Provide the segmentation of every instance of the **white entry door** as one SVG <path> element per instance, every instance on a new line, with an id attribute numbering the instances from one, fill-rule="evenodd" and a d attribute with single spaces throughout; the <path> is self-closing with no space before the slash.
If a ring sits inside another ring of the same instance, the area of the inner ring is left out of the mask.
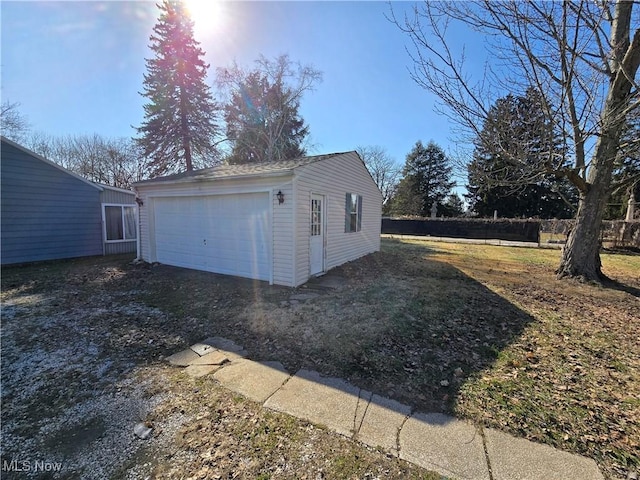
<path id="1" fill-rule="evenodd" d="M 324 272 L 324 235 L 325 237 L 324 228 L 324 217 L 325 213 L 324 196 L 318 195 L 312 195 L 311 199 L 310 220 L 310 274 L 313 275 Z"/>

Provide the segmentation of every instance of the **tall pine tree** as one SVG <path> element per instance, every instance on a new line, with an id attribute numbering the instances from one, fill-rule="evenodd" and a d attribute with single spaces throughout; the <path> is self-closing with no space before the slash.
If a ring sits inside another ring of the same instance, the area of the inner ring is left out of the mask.
<path id="1" fill-rule="evenodd" d="M 155 57 L 146 60 L 147 72 L 144 76 L 144 90 L 141 94 L 150 101 L 144 106 L 145 120 L 137 130 L 141 137 L 137 139 L 149 160 L 150 174 L 154 176 L 186 170 L 191 172 L 195 166 L 205 166 L 213 164 L 216 158 L 215 139 L 218 132 L 216 121 L 218 108 L 205 81 L 208 65 L 203 60 L 204 53 L 193 37 L 193 22 L 180 1 L 164 0 L 159 6 L 161 12 L 150 39 L 150 47 Z"/>
<path id="2" fill-rule="evenodd" d="M 400 181 L 395 195 L 392 200 L 391 210 L 392 214 L 397 215 L 429 216 L 434 203 L 438 204 L 437 215 L 445 214 L 444 202 L 455 183 L 451 179 L 452 169 L 450 162 L 442 149 L 432 141 L 425 146 L 418 140 L 407 157 L 402 173 L 403 177 Z"/>
<path id="3" fill-rule="evenodd" d="M 565 179 L 543 172 L 563 161 L 564 154 L 562 138 L 551 121 L 545 115 L 540 96 L 536 90 L 530 89 L 522 96 L 508 95 L 497 100 L 489 112 L 475 143 L 473 159 L 468 166 L 468 198 L 471 210 L 481 216 L 492 216 L 495 210 L 503 217 L 569 218 L 574 215 L 577 202 L 577 190 Z"/>

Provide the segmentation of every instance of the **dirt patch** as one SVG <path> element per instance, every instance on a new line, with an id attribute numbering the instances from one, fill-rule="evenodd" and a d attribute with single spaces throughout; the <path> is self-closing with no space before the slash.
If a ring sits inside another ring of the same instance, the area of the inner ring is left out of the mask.
<path id="1" fill-rule="evenodd" d="M 331 288 L 308 287 L 289 289 L 235 278 L 163 266 L 133 265 L 113 257 L 3 270 L 2 380 L 3 384 L 3 457 L 64 458 L 85 478 L 92 478 L 90 463 L 79 464 L 77 457 L 100 462 L 87 451 L 124 452 L 110 474 L 114 478 L 174 477 L 225 478 L 232 472 L 253 478 L 300 478 L 300 472 L 309 472 L 309 478 L 408 478 L 426 473 L 313 426 L 268 411 L 220 389 L 210 378 L 193 381 L 164 364 L 163 358 L 208 336 L 224 336 L 244 346 L 253 360 L 279 360 L 291 374 L 301 368 L 344 378 L 357 386 L 423 410 L 448 413 L 595 459 L 608 477 L 621 478 L 639 466 L 640 432 L 640 348 L 638 304 L 640 257 L 604 256 L 604 270 L 619 282 L 614 289 L 554 280 L 558 252 L 546 250 L 383 240 L 383 251 L 330 271 Z M 52 438 L 65 429 L 87 437 L 88 450 L 56 449 Z M 153 439 L 146 443 L 132 437 L 134 422 L 147 419 L 155 425 Z M 110 451 L 107 442 L 111 438 L 123 439 Z"/>
<path id="2" fill-rule="evenodd" d="M 217 331 L 206 316 L 195 315 L 198 308 L 218 312 L 224 320 L 238 322 L 252 298 L 279 303 L 292 291 L 234 279 L 161 267 L 131 266 L 125 258 L 113 257 L 54 263 L 2 270 L 2 422 L 1 477 L 10 479 L 35 478 L 131 479 L 162 478 L 302 478 L 300 472 L 306 472 L 307 478 L 439 478 L 423 470 L 286 415 L 274 414 L 219 387 L 211 378 L 193 380 L 164 361 L 167 356 Z M 160 302 L 164 288 L 195 303 L 193 309 L 187 302 L 174 310 Z M 134 426 L 141 421 L 153 426 L 151 439 L 143 441 L 134 435 Z"/>

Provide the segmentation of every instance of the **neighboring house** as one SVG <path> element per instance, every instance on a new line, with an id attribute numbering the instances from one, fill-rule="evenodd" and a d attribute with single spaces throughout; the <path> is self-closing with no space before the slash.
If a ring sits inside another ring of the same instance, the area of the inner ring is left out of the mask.
<path id="1" fill-rule="evenodd" d="M 146 261 L 251 278 L 287 286 L 299 286 L 312 276 L 321 274 L 341 264 L 379 250 L 382 195 L 356 151 L 300 158 L 295 160 L 241 165 L 226 165 L 139 182 L 134 186 L 142 203 L 140 209 L 140 257 Z"/>
<path id="2" fill-rule="evenodd" d="M 137 208 L 134 192 L 93 183 L 10 140 L 1 137 L 1 176 L 0 207 L 1 219 L 0 260 L 2 265 L 87 256 L 120 253 L 132 253 L 137 251 Z"/>

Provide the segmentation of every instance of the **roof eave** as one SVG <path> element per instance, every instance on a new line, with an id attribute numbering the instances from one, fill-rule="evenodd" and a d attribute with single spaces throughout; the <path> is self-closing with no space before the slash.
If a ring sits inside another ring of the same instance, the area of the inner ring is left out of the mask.
<path id="1" fill-rule="evenodd" d="M 103 189 L 115 191 L 120 193 L 131 194 L 135 194 L 135 192 L 131 190 L 121 188 L 94 182 L 93 183 Z"/>
<path id="2" fill-rule="evenodd" d="M 172 180 L 162 180 L 154 181 L 153 179 L 141 182 L 133 183 L 134 188 L 150 186 L 165 185 L 187 183 L 195 183 L 216 182 L 228 180 L 234 180 L 260 177 L 263 178 L 273 178 L 293 175 L 295 169 L 289 169 L 276 172 L 254 173 L 241 174 L 218 177 L 188 177 Z"/>

